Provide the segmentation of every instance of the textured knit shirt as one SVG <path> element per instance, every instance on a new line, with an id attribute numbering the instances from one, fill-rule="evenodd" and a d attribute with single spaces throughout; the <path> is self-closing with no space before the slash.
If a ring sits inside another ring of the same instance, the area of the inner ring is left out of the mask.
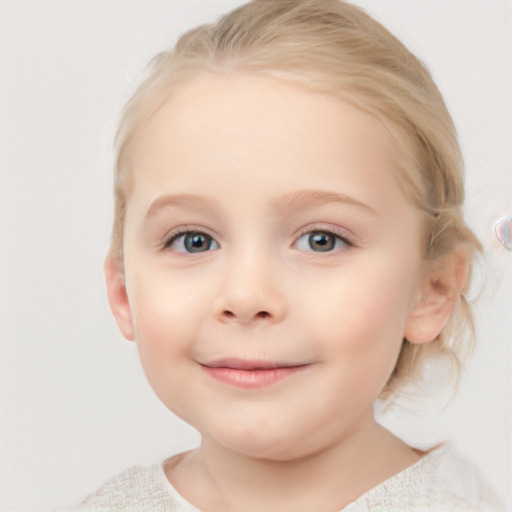
<path id="1" fill-rule="evenodd" d="M 475 465 L 461 454 L 449 441 L 431 450 L 416 463 L 378 485 L 339 512 L 501 512 L 505 512 L 505 507 Z M 95 493 L 86 499 L 79 508 L 78 512 L 119 512 L 200 512 L 181 497 L 166 478 L 162 464 L 153 466 L 133 466 L 106 483 Z"/>

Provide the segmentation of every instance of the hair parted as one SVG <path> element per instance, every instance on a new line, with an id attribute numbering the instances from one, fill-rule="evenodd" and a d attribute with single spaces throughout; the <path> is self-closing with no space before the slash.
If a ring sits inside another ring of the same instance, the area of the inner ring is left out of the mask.
<path id="1" fill-rule="evenodd" d="M 342 0 L 253 0 L 219 19 L 216 23 L 203 25 L 189 31 L 180 38 L 173 50 L 159 53 L 149 64 L 146 77 L 126 105 L 114 141 L 115 156 L 114 185 L 115 212 L 109 257 L 123 263 L 123 236 L 126 202 L 131 190 L 130 152 L 138 132 L 167 100 L 175 88 L 199 74 L 210 73 L 252 73 L 269 75 L 315 91 L 336 94 L 378 117 L 388 128 L 400 159 L 398 181 L 405 195 L 426 216 L 425 259 L 434 262 L 457 246 L 464 248 L 468 264 L 469 278 L 451 318 L 437 339 L 427 344 L 413 344 L 404 339 L 397 365 L 380 398 L 391 400 L 406 381 L 420 380 L 425 361 L 433 354 L 450 361 L 454 383 L 456 382 L 464 359 L 471 352 L 474 335 L 472 315 L 466 295 L 470 285 L 473 262 L 482 246 L 464 221 L 461 210 L 464 199 L 463 165 L 455 128 L 443 99 L 426 66 L 386 29 L 360 8 Z"/>

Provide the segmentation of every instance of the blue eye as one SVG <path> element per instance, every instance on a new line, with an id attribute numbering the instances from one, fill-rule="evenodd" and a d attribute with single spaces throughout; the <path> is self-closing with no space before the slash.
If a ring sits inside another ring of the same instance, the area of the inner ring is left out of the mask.
<path id="1" fill-rule="evenodd" d="M 304 234 L 299 238 L 296 244 L 296 248 L 304 251 L 325 252 L 329 252 L 344 246 L 350 246 L 351 244 L 332 232 L 319 230 L 315 230 Z"/>
<path id="2" fill-rule="evenodd" d="M 218 249 L 219 247 L 218 243 L 210 236 L 204 233 L 196 231 L 189 231 L 180 233 L 172 237 L 169 241 L 164 244 L 164 248 L 170 248 L 177 252 L 186 253 L 200 253 Z"/>

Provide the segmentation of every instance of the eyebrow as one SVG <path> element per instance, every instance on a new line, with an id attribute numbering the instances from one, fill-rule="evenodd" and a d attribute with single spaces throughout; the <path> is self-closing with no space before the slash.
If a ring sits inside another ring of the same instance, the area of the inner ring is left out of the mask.
<path id="1" fill-rule="evenodd" d="M 354 206 L 372 215 L 379 215 L 372 207 L 348 195 L 336 192 L 323 190 L 315 190 L 306 189 L 291 192 L 277 199 L 273 205 L 276 211 L 283 215 L 288 213 L 329 203 L 342 203 Z M 153 217 L 159 212 L 168 208 L 184 206 L 189 206 L 194 208 L 207 209 L 214 208 L 217 203 L 216 201 L 206 196 L 181 193 L 179 194 L 167 194 L 159 197 L 151 203 L 146 214 L 146 219 Z"/>
<path id="2" fill-rule="evenodd" d="M 299 190 L 285 195 L 276 202 L 276 209 L 283 213 L 294 211 L 329 203 L 341 203 L 350 205 L 358 208 L 367 213 L 374 215 L 380 215 L 374 209 L 367 204 L 348 195 L 336 192 L 323 190 Z"/>
<path id="3" fill-rule="evenodd" d="M 209 198 L 205 196 L 181 193 L 179 194 L 167 194 L 159 197 L 151 203 L 146 214 L 146 220 L 154 216 L 161 211 L 171 207 L 188 206 L 199 208 L 210 208 L 215 205 L 215 201 L 213 201 Z"/>

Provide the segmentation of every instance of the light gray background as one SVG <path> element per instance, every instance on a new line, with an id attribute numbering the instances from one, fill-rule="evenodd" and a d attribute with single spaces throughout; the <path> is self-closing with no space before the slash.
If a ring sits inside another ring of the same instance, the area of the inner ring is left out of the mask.
<path id="1" fill-rule="evenodd" d="M 96 1 L 76 0 L 42 1 L 0 0 L 0 511 L 47 510 L 71 505 L 113 474 L 134 463 L 154 462 L 197 443 L 198 435 L 174 417 L 153 396 L 138 365 L 136 349 L 119 336 L 106 304 L 101 263 L 107 248 L 111 215 L 110 145 L 118 111 L 133 90 L 141 69 L 155 52 L 171 44 L 182 30 L 213 18 L 242 2 L 237 0 L 142 1 Z M 484 243 L 488 255 L 487 284 L 478 307 L 478 350 L 453 404 L 441 414 L 390 417 L 386 423 L 412 443 L 420 446 L 454 436 L 464 451 L 477 461 L 500 492 L 511 501 L 511 354 L 512 254 L 497 244 L 492 227 L 501 216 L 512 215 L 512 116 L 511 102 L 512 4 L 506 0 L 357 0 L 408 44 L 429 64 L 456 120 L 467 163 L 467 218 Z"/>

